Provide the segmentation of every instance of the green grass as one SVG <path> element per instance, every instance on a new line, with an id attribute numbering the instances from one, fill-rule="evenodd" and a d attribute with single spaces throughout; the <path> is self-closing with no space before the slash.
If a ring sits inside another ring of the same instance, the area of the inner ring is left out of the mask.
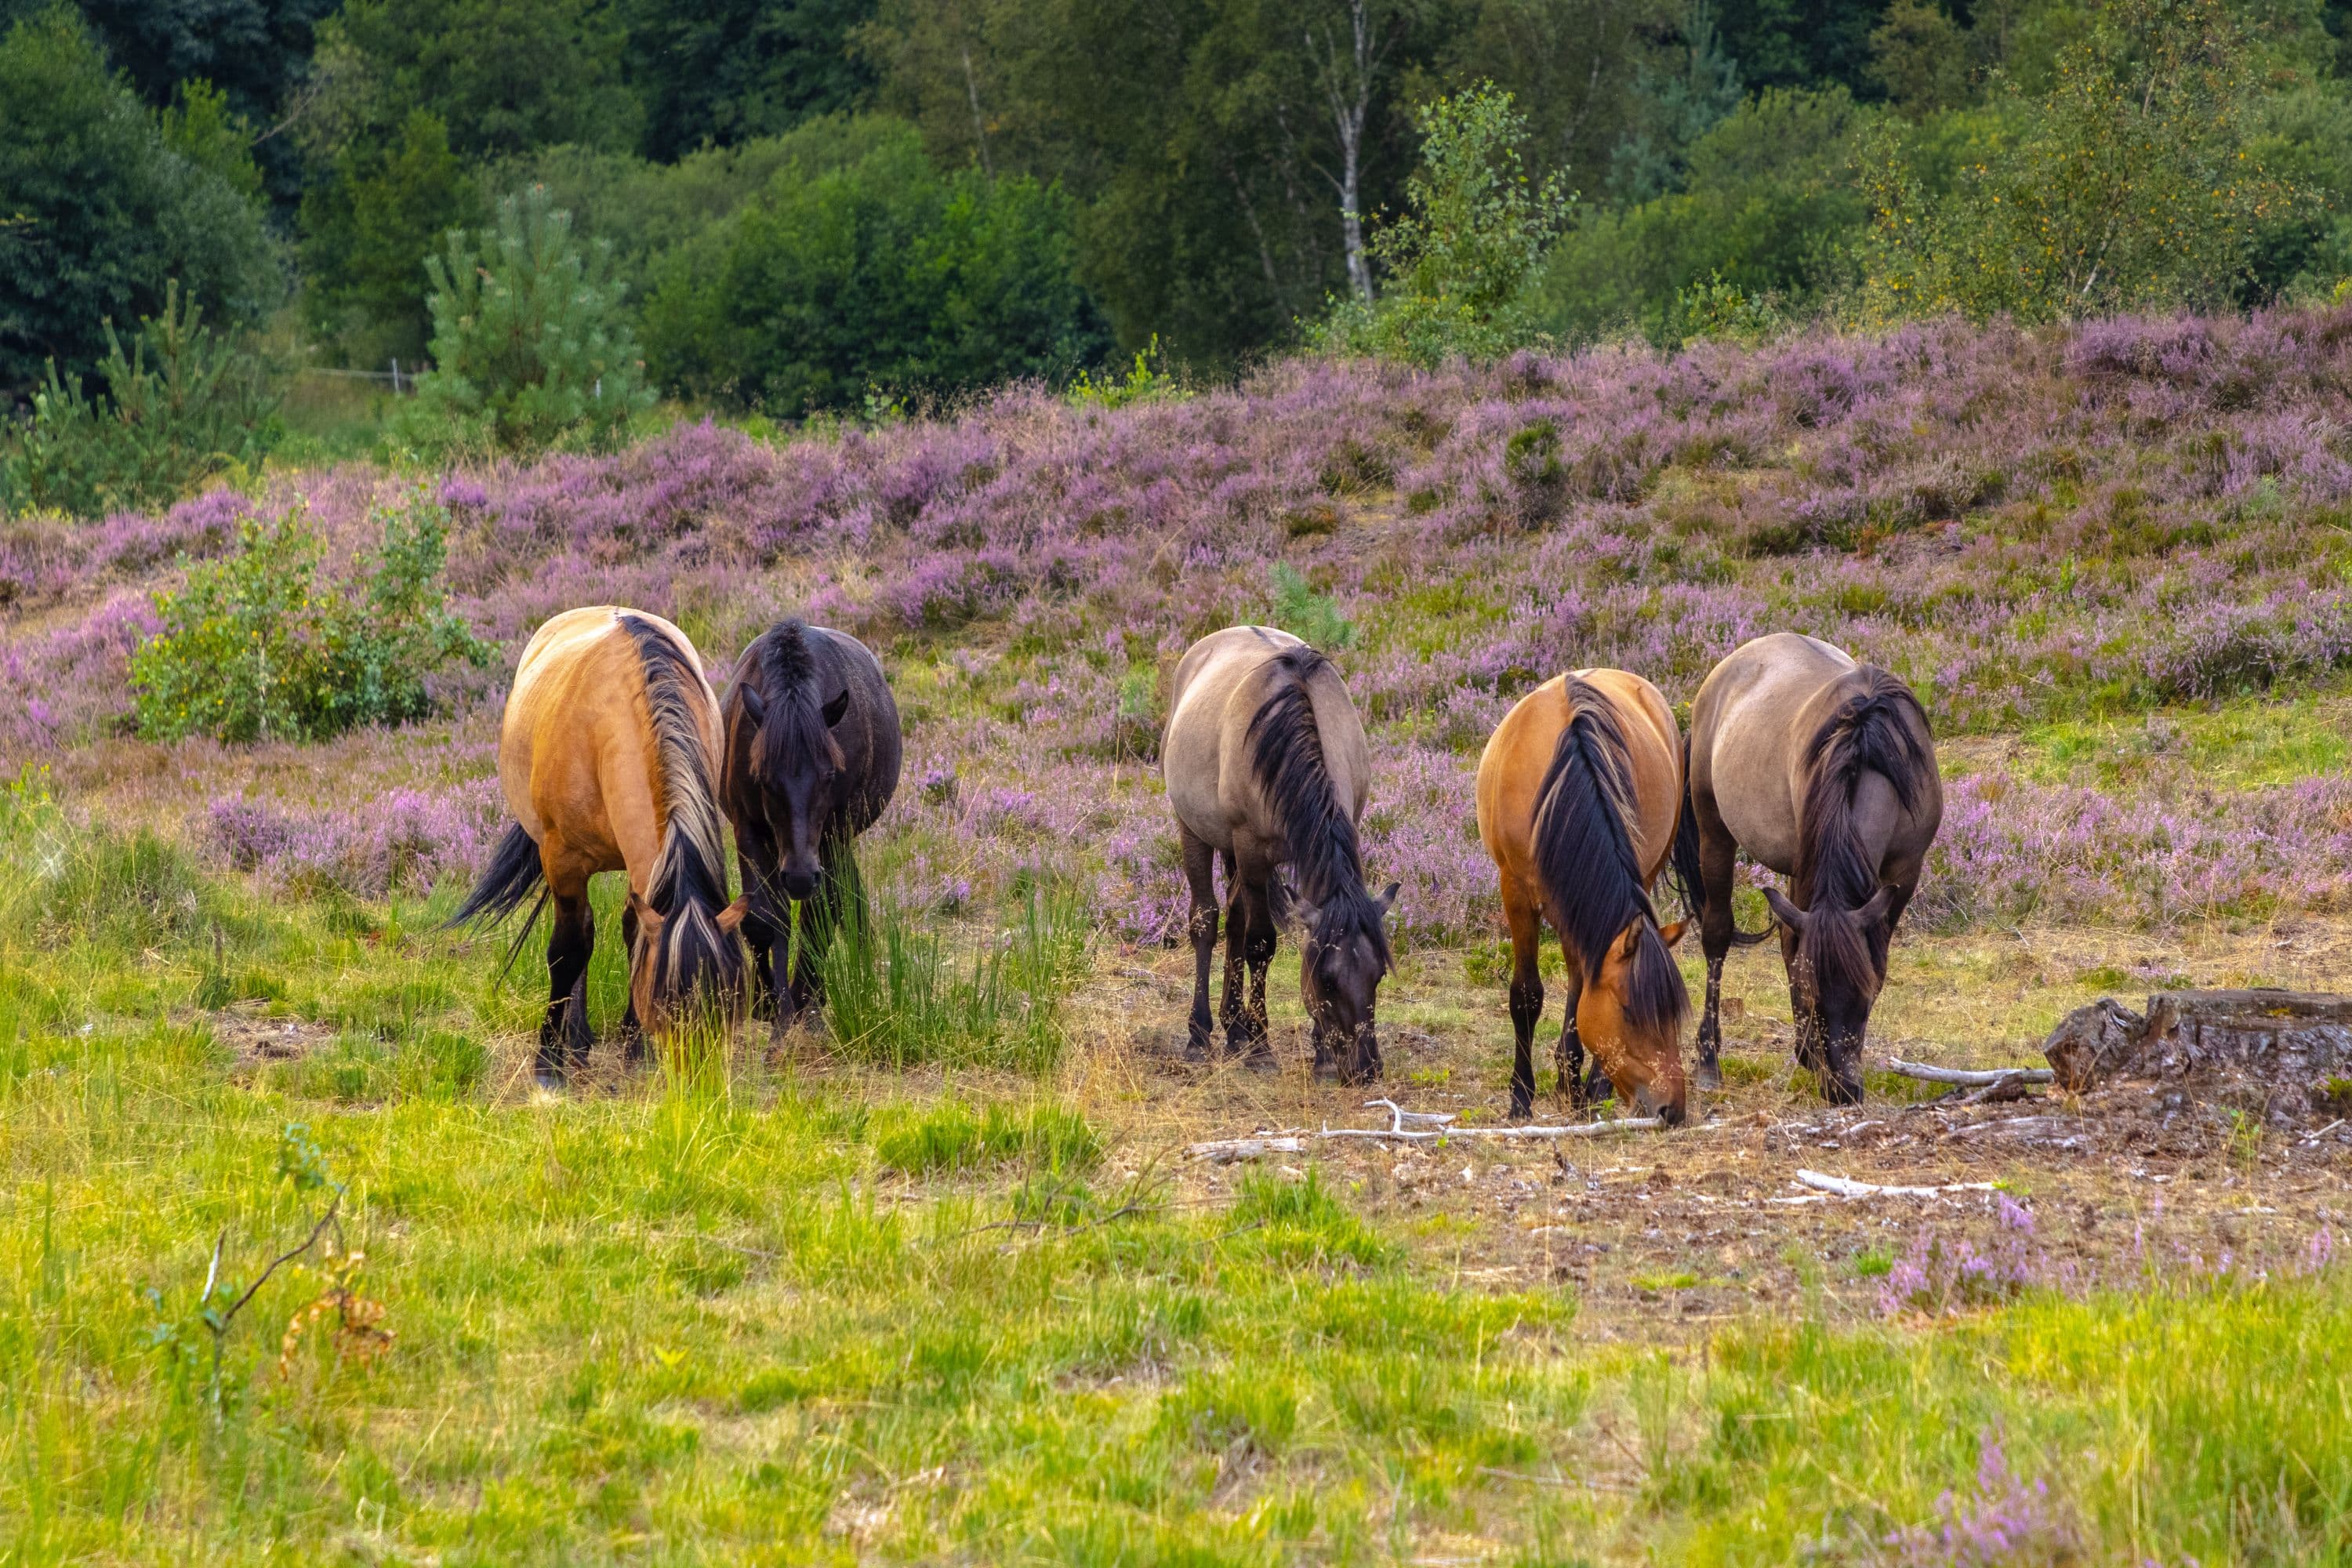
<path id="1" fill-rule="evenodd" d="M 2021 733 L 2017 770 L 2042 782 L 2074 782 L 2113 790 L 2167 771 L 2183 771 L 2206 788 L 2249 788 L 2292 784 L 2305 778 L 2340 773 L 2352 763 L 2352 713 L 2340 698 L 2322 694 L 2285 700 L 2243 699 L 2204 709 L 2171 709 L 2124 717 L 2074 720 L 2034 726 Z"/>
<path id="2" fill-rule="evenodd" d="M 24 794 L 0 811 L 0 1561 L 491 1563 L 982 1561 L 1375 1563 L 1452 1555 L 1464 1539 L 1497 1561 L 1877 1562 L 1890 1532 L 1935 1521 L 1945 1491 L 1969 1508 L 1986 1434 L 2098 1561 L 2352 1561 L 2352 1275 L 2022 1304 L 1938 1328 L 1758 1324 L 1685 1350 L 1629 1353 L 1576 1337 L 1579 1303 L 1565 1289 L 1489 1291 L 1455 1274 L 1455 1216 L 1405 1225 L 1367 1213 L 1318 1166 L 1244 1173 L 1223 1201 L 1181 1205 L 1151 1173 L 1110 1172 L 1116 1139 L 1035 1080 L 965 1071 L 953 1095 L 782 1083 L 728 1059 L 549 1100 L 494 1093 L 497 1062 L 518 1060 L 540 1000 L 529 978 L 494 984 L 503 943 L 426 936 L 434 909 L 269 900 L 205 875 L 170 844 L 77 830 Z M 235 1001 L 315 1025 L 323 1047 L 294 1060 L 239 1067 L 208 1009 Z M 340 1185 L 339 1227 L 269 1277 L 218 1336 L 205 1321 L 310 1233 Z M 1711 1284 L 1677 1272 L 1644 1279 L 1662 1294 Z"/>

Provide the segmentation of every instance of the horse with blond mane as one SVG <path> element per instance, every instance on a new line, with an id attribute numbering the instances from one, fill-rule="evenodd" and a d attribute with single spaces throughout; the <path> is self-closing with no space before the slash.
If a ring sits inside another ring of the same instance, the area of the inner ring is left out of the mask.
<path id="1" fill-rule="evenodd" d="M 501 791 L 515 818 L 484 875 L 448 924 L 497 924 L 536 893 L 555 909 L 547 952 L 551 992 L 541 1026 L 536 1072 L 542 1087 L 555 1088 L 585 1063 L 593 1039 L 586 1015 L 585 978 L 595 940 L 587 884 L 595 873 L 624 870 L 630 885 L 622 929 L 629 955 L 629 1002 L 622 1030 L 629 1060 L 642 1058 L 644 1033 L 662 1034 L 698 1009 L 740 1019 L 744 1004 L 744 958 L 737 935 L 746 905 L 728 900 L 724 846 L 713 786 L 719 750 L 719 706 L 691 641 L 670 622 L 641 611 L 597 605 L 561 613 L 541 627 L 524 650 L 503 715 L 499 749 Z"/>

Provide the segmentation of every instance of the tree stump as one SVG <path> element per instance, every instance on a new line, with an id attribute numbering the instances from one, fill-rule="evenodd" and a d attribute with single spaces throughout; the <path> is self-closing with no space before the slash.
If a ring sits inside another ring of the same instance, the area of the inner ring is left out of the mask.
<path id="1" fill-rule="evenodd" d="M 2352 1073 L 2352 995 L 2253 989 L 2158 994 L 2142 1016 L 2108 998 L 2074 1012 L 2050 1034 L 2042 1048 L 2059 1084 L 2077 1094 L 2116 1079 L 2256 1080 L 2275 1093 L 2298 1089 L 2313 1100 L 2336 1097 Z"/>

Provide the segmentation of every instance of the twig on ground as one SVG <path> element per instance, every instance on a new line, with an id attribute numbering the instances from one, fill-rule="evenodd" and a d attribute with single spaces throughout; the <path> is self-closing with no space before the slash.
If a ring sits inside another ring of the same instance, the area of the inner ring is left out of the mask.
<path id="1" fill-rule="evenodd" d="M 1800 1169 L 1795 1179 L 1800 1184 L 1830 1194 L 1850 1198 L 1878 1196 L 1934 1196 L 1963 1192 L 1995 1190 L 1993 1183 L 1968 1183 L 1939 1185 L 1899 1185 L 1865 1183 L 1806 1169 Z"/>
<path id="2" fill-rule="evenodd" d="M 2016 1101 L 2042 1098 L 2029 1093 L 2025 1077 L 2021 1071 L 2004 1075 L 1994 1082 L 1964 1093 L 1955 1089 L 1953 1103 L 1960 1106 Z"/>
<path id="3" fill-rule="evenodd" d="M 2011 1078 L 2027 1084 L 2049 1083 L 2054 1081 L 2054 1073 L 2050 1068 L 2021 1068 L 1984 1070 L 1954 1068 L 1890 1058 L 1885 1065 L 1888 1071 L 1919 1080 L 1970 1088 L 1994 1087 Z"/>
<path id="4" fill-rule="evenodd" d="M 1304 1152 L 1304 1142 L 1299 1137 L 1255 1137 L 1207 1142 L 1189 1145 L 1187 1156 L 1221 1164 L 1261 1158 L 1272 1153 L 1298 1153 Z"/>

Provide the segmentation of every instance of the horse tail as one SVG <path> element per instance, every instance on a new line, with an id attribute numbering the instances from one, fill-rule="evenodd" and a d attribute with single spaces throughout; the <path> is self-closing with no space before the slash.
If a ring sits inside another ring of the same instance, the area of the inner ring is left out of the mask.
<path id="1" fill-rule="evenodd" d="M 1669 880 L 1688 918 L 1704 922 L 1706 911 L 1706 892 L 1700 856 L 1700 837 L 1695 811 L 1691 763 L 1692 735 L 1686 731 L 1682 737 L 1683 790 L 1678 823 L 1671 854 Z M 1764 931 L 1746 933 L 1734 926 L 1729 936 L 1733 946 L 1754 946 L 1772 935 L 1769 923 Z"/>
<path id="2" fill-rule="evenodd" d="M 478 922 L 487 927 L 502 922 L 536 891 L 545 899 L 544 872 L 537 844 L 520 824 L 511 824 L 498 844 L 487 868 L 457 910 L 442 924 L 445 930 Z"/>
<path id="3" fill-rule="evenodd" d="M 666 821 L 659 850 L 647 879 L 646 900 L 663 920 L 656 982 L 667 995 L 682 995 L 705 988 L 740 994 L 745 971 L 740 944 L 716 923 L 727 899 L 724 847 L 708 743 L 696 706 L 705 684 L 673 640 L 645 618 L 623 611 L 617 616 L 638 653 L 660 772 Z"/>
<path id="4" fill-rule="evenodd" d="M 1539 786 L 1534 822 L 1534 855 L 1538 880 L 1589 984 L 1596 981 L 1610 949 L 1630 925 L 1639 927 L 1622 1007 L 1636 1028 L 1678 1031 L 1690 1008 L 1683 976 L 1661 937 L 1626 820 L 1633 798 L 1631 762 L 1622 731 L 1600 690 L 1571 676 L 1564 691 L 1571 710 Z"/>
<path id="5" fill-rule="evenodd" d="M 1686 731 L 1681 736 L 1682 787 L 1676 830 L 1670 857 L 1670 881 L 1687 916 L 1696 919 L 1704 918 L 1706 895 L 1691 781 L 1691 735 Z"/>

